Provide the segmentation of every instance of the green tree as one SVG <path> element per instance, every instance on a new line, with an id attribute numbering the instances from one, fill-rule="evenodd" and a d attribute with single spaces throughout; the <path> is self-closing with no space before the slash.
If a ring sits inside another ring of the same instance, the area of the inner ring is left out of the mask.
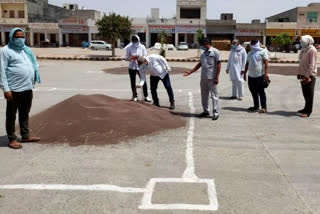
<path id="1" fill-rule="evenodd" d="M 166 56 L 166 52 L 165 45 L 167 42 L 167 32 L 163 30 L 160 34 L 161 44 L 160 52 L 159 54 L 165 58 Z"/>
<path id="2" fill-rule="evenodd" d="M 200 43 L 204 36 L 203 37 L 203 33 L 202 29 L 198 29 L 197 32 L 197 39 L 199 44 L 201 44 Z M 198 53 L 198 58 L 200 58 L 201 52 L 200 46 L 199 45 Z"/>
<path id="3" fill-rule="evenodd" d="M 131 34 L 133 33 L 131 29 L 132 24 L 128 17 L 122 16 L 119 15 L 113 12 L 110 12 L 108 16 L 104 13 L 103 17 L 96 22 L 97 27 L 99 32 L 98 35 L 108 40 L 111 40 L 112 46 L 112 56 L 115 56 L 115 51 L 116 41 L 119 39 L 129 39 Z"/>
<path id="4" fill-rule="evenodd" d="M 289 47 L 292 43 L 293 42 L 288 33 L 281 33 L 281 34 L 275 37 L 271 38 L 271 42 L 272 46 L 274 46 L 276 48 L 275 53 L 275 59 L 276 57 L 277 59 L 276 54 L 278 48 L 283 48 L 288 49 Z"/>

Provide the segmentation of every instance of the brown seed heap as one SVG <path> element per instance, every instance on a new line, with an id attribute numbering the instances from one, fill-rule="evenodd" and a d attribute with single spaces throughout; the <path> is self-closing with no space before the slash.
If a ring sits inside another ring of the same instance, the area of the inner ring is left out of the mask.
<path id="1" fill-rule="evenodd" d="M 147 135 L 165 130 L 179 128 L 185 126 L 186 121 L 164 109 L 157 108 L 151 105 L 123 100 L 118 99 L 102 95 L 76 95 L 32 117 L 30 120 L 31 129 L 34 134 L 41 137 L 41 143 L 46 144 L 60 144 L 67 143 L 72 146 L 85 145 L 99 145 L 114 144 L 137 137 Z"/>

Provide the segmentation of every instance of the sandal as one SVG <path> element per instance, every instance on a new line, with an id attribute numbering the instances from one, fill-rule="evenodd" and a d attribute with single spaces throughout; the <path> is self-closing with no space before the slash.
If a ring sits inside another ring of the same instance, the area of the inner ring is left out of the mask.
<path id="1" fill-rule="evenodd" d="M 262 114 L 267 113 L 267 109 L 261 109 L 257 112 L 260 114 Z"/>
<path id="2" fill-rule="evenodd" d="M 14 149 L 22 149 L 22 145 L 18 142 L 16 141 L 11 141 L 8 145 L 9 148 Z"/>
<path id="3" fill-rule="evenodd" d="M 311 115 L 305 114 L 307 113 L 304 113 L 300 114 L 300 117 L 303 118 L 307 118 Z"/>

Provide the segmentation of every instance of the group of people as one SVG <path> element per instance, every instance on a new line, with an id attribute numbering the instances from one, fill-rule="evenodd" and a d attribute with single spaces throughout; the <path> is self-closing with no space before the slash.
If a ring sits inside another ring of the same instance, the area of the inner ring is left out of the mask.
<path id="1" fill-rule="evenodd" d="M 230 75 L 230 79 L 232 82 L 232 95 L 229 99 L 234 99 L 243 100 L 244 92 L 244 82 L 248 80 L 248 86 L 253 99 L 253 106 L 248 108 L 248 111 L 257 112 L 261 114 L 267 113 L 267 98 L 265 90 L 269 87 L 270 81 L 268 72 L 269 64 L 269 54 L 267 49 L 257 39 L 253 39 L 250 43 L 250 51 L 247 53 L 246 49 L 240 45 L 240 41 L 235 39 L 232 43 L 226 73 Z M 143 87 L 146 101 L 151 102 L 147 95 L 147 84 L 145 80 L 145 72 L 149 70 L 151 75 L 150 79 L 151 89 L 154 105 L 159 107 L 159 101 L 156 90 L 160 79 L 163 83 L 169 95 L 170 109 L 175 109 L 174 97 L 169 75 L 171 69 L 166 60 L 162 57 L 158 55 L 147 55 L 145 47 L 139 43 L 139 36 L 133 35 L 132 42 L 127 47 L 127 52 L 126 57 L 130 62 L 129 71 L 133 95 L 132 100 L 137 101 L 137 95 L 136 88 Z M 218 87 L 221 68 L 221 54 L 216 48 L 212 47 L 210 41 L 205 38 L 200 43 L 203 52 L 197 65 L 192 69 L 184 73 L 184 76 L 188 76 L 195 72 L 201 68 L 201 79 L 200 84 L 202 105 L 203 111 L 198 117 L 206 117 L 210 115 L 209 101 L 211 96 L 213 107 L 213 115 L 212 120 L 218 120 L 220 111 L 219 108 L 219 92 Z M 302 36 L 300 43 L 302 48 L 299 57 L 299 69 L 297 77 L 301 82 L 302 90 L 305 101 L 305 105 L 303 109 L 299 110 L 300 116 L 304 118 L 311 115 L 313 108 L 314 92 L 317 73 L 317 52 L 314 46 L 314 41 L 312 36 Z M 141 80 L 139 85 L 135 86 L 136 74 L 139 74 Z M 135 72 L 131 71 L 134 66 Z"/>
<path id="2" fill-rule="evenodd" d="M 39 67 L 36 58 L 29 47 L 25 45 L 26 34 L 22 28 L 14 28 L 9 35 L 10 39 L 8 45 L 0 49 L 0 87 L 4 93 L 4 97 L 7 101 L 6 116 L 6 130 L 9 141 L 8 146 L 13 149 L 21 149 L 24 142 L 34 142 L 41 141 L 39 137 L 30 136 L 29 125 L 29 114 L 31 109 L 33 96 L 33 90 L 36 83 L 40 83 Z M 247 54 L 246 50 L 241 46 L 238 40 L 233 40 L 226 71 L 230 76 L 232 83 L 232 99 L 242 100 L 244 95 L 244 83 L 248 74 L 248 82 L 254 105 L 247 110 L 252 111 L 257 111 L 262 114 L 267 112 L 267 100 L 265 90 L 268 86 L 270 82 L 268 74 L 268 62 L 269 58 L 267 50 L 255 39 L 251 41 L 251 51 Z M 168 93 L 170 104 L 170 109 L 175 109 L 175 102 L 169 74 L 171 69 L 166 59 L 158 55 L 148 55 L 145 46 L 141 44 L 138 35 L 133 35 L 131 42 L 126 48 L 126 57 L 129 62 L 129 73 L 132 92 L 132 101 L 138 101 L 137 88 L 143 88 L 144 97 L 146 102 L 151 102 L 153 99 L 153 105 L 160 107 L 160 104 L 157 92 L 158 83 L 162 81 Z M 202 117 L 206 117 L 210 115 L 209 101 L 211 96 L 213 105 L 213 120 L 217 120 L 220 114 L 219 105 L 219 92 L 218 87 L 221 68 L 221 55 L 219 51 L 211 46 L 210 40 L 204 39 L 201 42 L 202 53 L 199 63 L 192 69 L 184 73 L 184 76 L 188 76 L 197 71 L 201 66 L 201 79 L 200 83 L 203 112 L 198 116 Z M 313 45 L 315 40 L 310 36 L 302 36 L 301 41 L 302 49 L 299 58 L 299 70 L 297 77 L 301 82 L 302 89 L 305 100 L 305 107 L 299 111 L 301 117 L 309 117 L 312 113 L 315 85 L 317 73 L 317 51 Z M 19 142 L 15 133 L 15 124 L 17 111 L 18 112 L 21 137 L 21 142 Z M 146 79 L 146 72 L 150 72 L 150 80 L 152 100 L 148 97 L 148 91 Z M 136 75 L 140 76 L 140 82 L 136 86 Z"/>

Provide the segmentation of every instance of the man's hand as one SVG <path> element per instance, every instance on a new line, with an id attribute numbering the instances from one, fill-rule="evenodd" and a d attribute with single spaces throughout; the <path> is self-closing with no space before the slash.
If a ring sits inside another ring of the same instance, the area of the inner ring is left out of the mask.
<path id="1" fill-rule="evenodd" d="M 215 78 L 214 80 L 214 84 L 217 85 L 219 84 L 219 78 Z"/>
<path id="2" fill-rule="evenodd" d="M 12 93 L 10 90 L 9 92 L 5 92 L 4 95 L 5 99 L 8 101 L 12 101 L 13 99 Z"/>
<path id="3" fill-rule="evenodd" d="M 193 72 L 190 71 L 186 71 L 183 76 L 188 76 Z"/>
<path id="4" fill-rule="evenodd" d="M 303 79 L 302 84 L 305 85 L 311 82 L 313 80 L 309 77 L 303 77 Z"/>
<path id="5" fill-rule="evenodd" d="M 226 70 L 226 73 L 229 74 L 229 70 Z"/>
<path id="6" fill-rule="evenodd" d="M 268 74 L 265 74 L 264 77 L 266 80 L 269 80 L 269 78 Z"/>

